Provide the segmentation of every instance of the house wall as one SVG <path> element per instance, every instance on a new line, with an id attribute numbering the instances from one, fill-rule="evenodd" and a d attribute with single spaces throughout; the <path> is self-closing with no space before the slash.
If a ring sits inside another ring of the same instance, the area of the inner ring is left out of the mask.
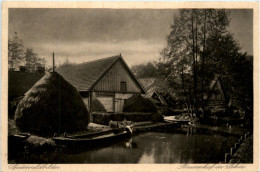
<path id="1" fill-rule="evenodd" d="M 107 112 L 114 112 L 114 93 L 108 92 L 93 92 L 92 97 L 98 99 L 103 105 Z"/>
<path id="2" fill-rule="evenodd" d="M 126 93 L 141 93 L 141 89 L 134 80 L 132 76 L 131 76 L 129 72 L 123 64 L 122 61 L 118 60 L 114 65 L 99 81 L 92 90 L 97 91 L 118 92 L 122 92 L 120 89 L 120 86 L 121 82 L 126 82 L 127 87 L 127 91 L 122 91 Z"/>
<path id="3" fill-rule="evenodd" d="M 92 99 L 95 98 L 99 100 L 103 105 L 105 108 L 107 112 L 122 112 L 125 100 L 129 98 L 135 94 L 125 93 L 120 93 L 102 92 L 92 92 Z M 82 97 L 83 100 L 89 111 L 89 105 L 90 97 Z"/>

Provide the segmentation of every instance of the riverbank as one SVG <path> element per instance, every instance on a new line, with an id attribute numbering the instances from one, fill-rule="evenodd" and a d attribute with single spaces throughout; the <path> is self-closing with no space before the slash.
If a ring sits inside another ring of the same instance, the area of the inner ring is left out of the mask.
<path id="1" fill-rule="evenodd" d="M 251 134 L 251 136 L 247 138 L 243 141 L 238 149 L 234 154 L 230 160 L 229 163 L 253 163 L 253 137 Z"/>

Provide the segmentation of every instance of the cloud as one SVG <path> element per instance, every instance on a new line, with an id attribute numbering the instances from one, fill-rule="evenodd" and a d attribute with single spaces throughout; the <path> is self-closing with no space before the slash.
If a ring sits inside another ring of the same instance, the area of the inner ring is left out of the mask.
<path id="1" fill-rule="evenodd" d="M 112 43 L 104 42 L 105 43 L 97 42 L 80 42 L 76 43 L 72 42 L 45 42 L 32 44 L 28 44 L 28 46 L 33 48 L 36 51 L 40 57 L 46 58 L 48 65 L 51 65 L 52 52 L 55 52 L 55 58 L 57 63 L 62 63 L 67 59 L 71 62 L 76 63 L 80 63 L 110 56 L 117 55 L 121 53 L 124 58 L 129 65 L 143 63 L 154 60 L 158 57 L 160 52 L 164 46 L 164 41 L 152 40 L 143 40 L 129 41 L 117 42 L 115 39 Z"/>

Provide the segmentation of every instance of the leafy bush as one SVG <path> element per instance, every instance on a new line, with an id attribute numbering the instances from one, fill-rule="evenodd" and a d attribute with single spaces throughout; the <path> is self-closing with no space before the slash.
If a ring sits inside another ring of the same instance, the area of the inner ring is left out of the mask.
<path id="1" fill-rule="evenodd" d="M 163 115 L 157 112 L 155 113 L 153 113 L 151 117 L 151 121 L 155 123 L 156 122 L 163 122 L 164 120 L 163 116 L 161 116 Z"/>
<path id="2" fill-rule="evenodd" d="M 94 123 L 105 125 L 109 125 L 110 118 L 110 114 L 106 113 L 92 113 L 91 115 L 93 120 L 93 124 Z"/>

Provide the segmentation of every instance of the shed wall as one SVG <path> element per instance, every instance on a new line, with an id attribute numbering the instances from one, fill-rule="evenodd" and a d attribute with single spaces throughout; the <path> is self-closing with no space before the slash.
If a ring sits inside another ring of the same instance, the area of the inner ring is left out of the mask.
<path id="1" fill-rule="evenodd" d="M 131 76 L 129 72 L 120 60 L 113 65 L 113 66 L 98 82 L 95 86 L 93 90 L 95 91 L 99 91 L 118 92 L 125 92 L 125 93 L 129 92 L 134 93 L 141 93 L 141 89 L 134 80 L 132 76 Z M 122 82 L 126 82 L 126 91 L 122 91 L 120 88 L 121 81 Z"/>

